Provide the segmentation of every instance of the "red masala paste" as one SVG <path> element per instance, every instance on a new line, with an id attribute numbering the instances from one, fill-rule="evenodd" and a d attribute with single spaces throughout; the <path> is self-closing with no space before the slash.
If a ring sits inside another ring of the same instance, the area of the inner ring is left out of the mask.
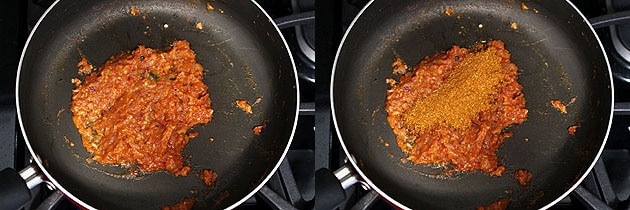
<path id="1" fill-rule="evenodd" d="M 390 87 L 387 91 L 387 99 L 385 108 L 388 113 L 387 119 L 396 137 L 398 146 L 408 155 L 407 160 L 417 164 L 428 164 L 451 167 L 446 172 L 479 170 L 494 176 L 501 176 L 505 170 L 504 166 L 499 165 L 496 152 L 505 139 L 513 135 L 502 131 L 508 126 L 526 121 L 527 113 L 522 87 L 517 81 L 518 74 L 516 65 L 510 61 L 510 54 L 504 47 L 503 42 L 496 40 L 472 50 L 455 46 L 446 52 L 427 57 L 414 67 L 412 71 L 406 72 L 397 82 L 392 79 L 386 80 Z M 398 59 L 392 65 L 396 70 L 402 62 Z"/>
<path id="2" fill-rule="evenodd" d="M 76 79 L 72 80 L 76 87 L 72 92 L 71 109 L 74 115 L 72 119 L 82 138 L 83 146 L 93 155 L 92 159 L 101 164 L 111 164 L 136 167 L 141 171 L 165 170 L 177 176 L 186 176 L 190 171 L 190 167 L 185 165 L 181 152 L 191 138 L 195 137 L 199 133 L 187 131 L 196 125 L 208 123 L 212 117 L 211 101 L 206 86 L 203 82 L 203 67 L 195 60 L 196 54 L 191 50 L 188 41 L 181 40 L 172 42 L 172 48 L 164 51 L 139 46 L 134 51 L 113 56 L 97 70 L 89 70 L 89 62 L 84 58 L 78 63 L 79 74 L 86 75 L 83 81 Z"/>

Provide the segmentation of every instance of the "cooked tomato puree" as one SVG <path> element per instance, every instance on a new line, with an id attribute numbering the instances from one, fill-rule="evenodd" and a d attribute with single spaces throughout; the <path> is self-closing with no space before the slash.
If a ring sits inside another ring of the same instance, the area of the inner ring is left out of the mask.
<path id="1" fill-rule="evenodd" d="M 475 209 L 480 210 L 502 210 L 507 209 L 510 203 L 510 200 L 506 198 L 502 198 L 486 206 L 479 206 Z"/>
<path id="2" fill-rule="evenodd" d="M 196 200 L 192 198 L 187 198 L 174 205 L 170 206 L 164 206 L 160 209 L 165 210 L 187 210 L 192 209 L 192 208 L 196 202 Z"/>
<path id="3" fill-rule="evenodd" d="M 208 169 L 205 169 L 201 171 L 200 176 L 203 182 L 208 186 L 212 188 L 214 188 L 214 184 L 217 178 L 218 178 L 218 174 L 217 173 L 213 171 Z"/>
<path id="4" fill-rule="evenodd" d="M 523 169 L 518 169 L 520 170 L 515 171 L 514 176 L 515 178 L 521 186 L 528 187 L 530 182 L 533 177 L 533 175 L 532 173 L 528 171 Z"/>
<path id="5" fill-rule="evenodd" d="M 191 138 L 196 137 L 197 132 L 187 132 L 192 126 L 208 123 L 212 117 L 211 101 L 206 86 L 203 82 L 203 67 L 195 60 L 196 54 L 190 49 L 188 41 L 173 41 L 171 50 L 162 51 L 140 46 L 132 52 L 113 56 L 97 70 L 90 72 L 85 70 L 87 58 L 78 63 L 80 74 L 89 73 L 82 82 L 78 79 L 72 79 L 76 87 L 73 91 L 71 106 L 74 122 L 82 138 L 82 142 L 87 151 L 93 155 L 92 159 L 101 164 L 114 164 L 135 167 L 141 171 L 165 170 L 179 176 L 186 176 L 190 171 L 190 166 L 185 166 L 181 152 Z"/>
<path id="6" fill-rule="evenodd" d="M 505 138 L 509 137 L 513 134 L 502 131 L 508 126 L 526 121 L 527 113 L 522 87 L 517 81 L 518 74 L 516 65 L 510 61 L 510 54 L 504 47 L 503 41 L 495 40 L 471 50 L 456 46 L 444 53 L 428 56 L 410 71 L 401 76 L 398 82 L 389 80 L 390 88 L 387 92 L 386 110 L 388 114 L 388 121 L 396 137 L 398 146 L 408 155 L 407 159 L 416 164 L 427 164 L 445 166 L 450 171 L 463 171 L 480 170 L 494 176 L 501 176 L 505 168 L 499 164 L 496 152 Z M 395 60 L 394 66 L 401 61 Z"/>

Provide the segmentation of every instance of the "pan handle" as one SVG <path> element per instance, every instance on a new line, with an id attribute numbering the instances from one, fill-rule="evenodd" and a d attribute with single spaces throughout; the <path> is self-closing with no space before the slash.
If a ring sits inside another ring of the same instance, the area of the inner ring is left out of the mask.
<path id="1" fill-rule="evenodd" d="M 32 198 L 31 193 L 31 189 L 43 182 L 43 177 L 38 173 L 33 165 L 28 165 L 27 167 L 19 172 L 11 168 L 7 168 L 1 171 L 0 172 L 0 195 L 0 206 L 7 209 L 21 209 Z"/>
<path id="2" fill-rule="evenodd" d="M 346 198 L 345 190 L 346 190 L 355 184 L 360 183 L 357 173 L 352 170 L 352 166 L 348 164 L 343 164 L 340 168 L 333 172 L 326 168 L 323 168 L 316 171 L 316 190 L 315 203 L 316 209 L 336 209 Z"/>
<path id="3" fill-rule="evenodd" d="M 351 166 L 345 163 L 342 167 L 334 171 L 334 175 L 339 181 L 343 189 L 345 190 L 349 188 L 353 185 L 359 182 L 356 172 L 352 171 Z"/>
<path id="4" fill-rule="evenodd" d="M 315 209 L 335 209 L 346 199 L 345 190 L 342 186 L 341 183 L 334 174 L 333 172 L 326 168 L 322 168 L 317 170 L 315 176 L 316 181 L 315 198 Z"/>
<path id="5" fill-rule="evenodd" d="M 25 168 L 20 171 L 19 174 L 26 184 L 29 190 L 34 188 L 38 185 L 44 182 L 43 176 L 37 171 L 36 166 L 31 164 L 32 165 L 29 165 Z"/>

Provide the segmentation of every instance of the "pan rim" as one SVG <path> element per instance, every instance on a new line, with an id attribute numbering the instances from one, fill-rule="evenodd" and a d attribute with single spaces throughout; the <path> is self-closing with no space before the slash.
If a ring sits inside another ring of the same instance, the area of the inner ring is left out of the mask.
<path id="1" fill-rule="evenodd" d="M 571 6 L 572 9 L 579 14 L 582 19 L 587 26 L 592 34 L 596 39 L 601 52 L 604 57 L 606 63 L 608 74 L 608 79 L 610 83 L 610 94 L 611 101 L 610 108 L 609 119 L 605 135 L 602 143 L 594 159 L 589 166 L 584 172 L 580 178 L 568 189 L 561 195 L 553 201 L 542 207 L 541 209 L 547 209 L 551 207 L 567 196 L 577 188 L 583 181 L 594 167 L 600 158 L 605 146 L 608 139 L 612 123 L 614 111 L 614 87 L 612 75 L 611 66 L 609 61 L 608 56 L 604 49 L 605 49 L 599 37 L 589 21 L 584 15 L 573 3 L 568 0 L 565 0 L 566 3 Z"/>
<path id="2" fill-rule="evenodd" d="M 403 209 L 411 209 L 391 197 L 382 190 L 377 186 L 376 186 L 372 180 L 368 178 L 365 174 L 360 168 L 357 161 L 347 148 L 344 142 L 343 138 L 339 129 L 338 123 L 336 115 L 336 110 L 334 100 L 334 93 L 335 75 L 337 67 L 339 60 L 339 56 L 346 40 L 349 34 L 354 27 L 356 23 L 369 7 L 373 4 L 375 0 L 370 0 L 359 12 L 355 17 L 347 29 L 342 38 L 338 47 L 333 64 L 330 81 L 331 80 L 329 89 L 331 108 L 332 119 L 334 124 L 336 133 L 340 142 L 340 144 L 346 155 L 348 162 L 350 162 L 353 167 L 354 171 L 358 173 L 365 183 L 369 185 L 371 189 L 375 190 L 379 196 L 383 197 L 389 202 Z"/>
<path id="3" fill-rule="evenodd" d="M 288 54 L 290 59 L 293 73 L 294 81 L 296 88 L 296 104 L 294 118 L 293 122 L 292 129 L 289 139 L 285 148 L 282 154 L 274 166 L 266 177 L 259 183 L 257 187 L 250 191 L 247 195 L 237 202 L 231 205 L 226 209 L 233 209 L 240 205 L 251 197 L 256 193 L 268 182 L 278 169 L 286 156 L 292 143 L 296 128 L 297 128 L 297 122 L 299 117 L 300 97 L 300 91 L 299 84 L 296 67 L 294 59 L 287 42 L 285 38 L 282 34 L 280 30 L 275 22 L 263 8 L 254 0 L 249 1 L 254 4 L 266 17 L 272 25 L 282 40 L 285 50 Z"/>
<path id="4" fill-rule="evenodd" d="M 391 197 L 382 190 L 370 179 L 366 176 L 364 172 L 360 169 L 359 164 L 344 142 L 338 123 L 334 100 L 334 94 L 335 74 L 336 72 L 340 54 L 348 36 L 358 20 L 365 12 L 376 0 L 370 0 L 359 12 L 355 17 L 345 32 L 341 40 L 337 50 L 333 64 L 331 78 L 329 93 L 332 117 L 336 133 L 346 156 L 346 157 L 353 167 L 356 173 L 358 173 L 365 183 L 366 183 L 382 197 L 386 199 L 390 203 L 395 205 L 403 209 L 411 209 Z M 554 205 L 574 191 L 586 177 L 593 168 L 600 158 L 608 139 L 612 124 L 614 109 L 614 87 L 611 68 L 607 53 L 605 51 L 602 43 L 594 28 L 585 16 L 579 11 L 575 5 L 568 0 L 563 1 L 566 3 L 579 15 L 590 30 L 590 32 L 595 38 L 606 63 L 606 69 L 608 73 L 608 78 L 610 89 L 610 96 L 611 101 L 610 106 L 610 111 L 606 128 L 606 133 L 599 149 L 594 157 L 594 159 L 588 167 L 570 188 L 566 189 L 564 193 L 559 196 L 554 200 L 540 208 L 543 209 L 547 209 Z"/>
<path id="5" fill-rule="evenodd" d="M 21 76 L 21 71 L 23 63 L 24 56 L 26 55 L 26 50 L 29 45 L 32 38 L 43 20 L 61 0 L 56 0 L 44 13 L 37 22 L 33 28 L 26 41 L 22 50 L 19 63 L 17 72 L 15 92 L 16 104 L 16 111 L 18 115 L 18 120 L 20 127 L 21 132 L 27 147 L 31 155 L 33 155 L 33 159 L 37 165 L 40 172 L 43 173 L 48 181 L 53 184 L 54 187 L 62 192 L 64 196 L 69 197 L 70 200 L 88 209 L 97 209 L 79 199 L 62 186 L 57 180 L 53 178 L 51 174 L 46 170 L 41 159 L 34 151 L 26 134 L 25 129 L 23 125 L 23 120 L 21 115 L 21 111 L 19 91 L 19 83 Z"/>
<path id="6" fill-rule="evenodd" d="M 34 150 L 31 145 L 25 129 L 23 125 L 22 113 L 20 103 L 19 87 L 23 62 L 28 47 L 32 38 L 42 22 L 61 0 L 56 0 L 46 9 L 33 28 L 24 44 L 20 57 L 17 69 L 17 73 L 15 85 L 15 97 L 16 111 L 21 133 L 28 149 L 38 167 L 38 171 L 44 174 L 46 181 L 52 184 L 56 190 L 60 190 L 64 196 L 68 198 L 73 202 L 88 209 L 97 209 L 78 198 L 65 188 L 49 173 L 40 157 Z M 278 169 L 282 163 L 288 152 L 292 143 L 297 126 L 297 122 L 299 117 L 300 97 L 300 90 L 295 61 L 291 51 L 285 38 L 275 22 L 267 12 L 254 0 L 249 0 L 268 20 L 281 40 L 285 51 L 290 59 L 293 76 L 293 82 L 295 86 L 295 95 L 296 103 L 293 123 L 287 144 L 278 160 L 265 177 L 255 188 L 250 189 L 249 193 L 233 204 L 225 208 L 233 209 L 245 202 L 256 193 L 268 182 Z"/>

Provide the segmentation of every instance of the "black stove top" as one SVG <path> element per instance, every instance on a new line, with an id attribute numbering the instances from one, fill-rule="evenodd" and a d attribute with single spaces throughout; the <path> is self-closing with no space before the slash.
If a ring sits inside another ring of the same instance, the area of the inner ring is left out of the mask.
<path id="1" fill-rule="evenodd" d="M 282 32 L 288 42 L 295 59 L 299 78 L 301 99 L 299 120 L 293 143 L 285 161 L 261 191 L 242 205 L 239 209 L 317 209 L 314 205 L 314 196 L 324 196 L 316 193 L 315 170 L 322 168 L 334 170 L 344 165 L 345 156 L 338 141 L 331 118 L 329 93 L 331 71 L 337 47 L 345 30 L 355 16 L 368 1 L 364 0 L 321 1 L 309 0 L 266 0 L 258 2 L 274 19 L 291 22 L 298 25 L 284 28 Z M 45 9 L 52 4 L 50 0 L 37 0 L 19 1 L 5 1 L 0 10 L 0 123 L 0 168 L 12 167 L 19 170 L 28 164 L 29 157 L 17 125 L 14 93 L 16 72 L 20 54 L 29 32 Z M 630 190 L 630 116 L 617 114 L 613 117 L 613 124 L 606 147 L 598 163 L 591 173 L 575 191 L 557 204 L 551 209 L 597 209 L 609 206 L 613 209 L 628 209 Z M 630 25 L 619 25 L 615 29 L 605 28 L 597 30 L 609 56 L 613 67 L 616 102 L 630 102 L 630 53 L 624 54 L 623 48 L 630 49 Z M 345 200 L 336 208 L 341 209 L 394 209 L 384 201 L 358 184 L 345 191 Z M 630 10 L 630 4 L 620 0 L 573 0 L 572 2 L 589 18 L 602 15 L 608 12 Z M 36 190 L 37 195 L 32 203 L 26 209 L 34 208 L 52 192 L 44 187 Z M 62 201 L 55 209 L 78 209 L 67 201 Z M 314 23 L 303 20 L 311 18 L 314 10 L 318 11 Z M 315 56 L 320 59 L 315 63 Z"/>

